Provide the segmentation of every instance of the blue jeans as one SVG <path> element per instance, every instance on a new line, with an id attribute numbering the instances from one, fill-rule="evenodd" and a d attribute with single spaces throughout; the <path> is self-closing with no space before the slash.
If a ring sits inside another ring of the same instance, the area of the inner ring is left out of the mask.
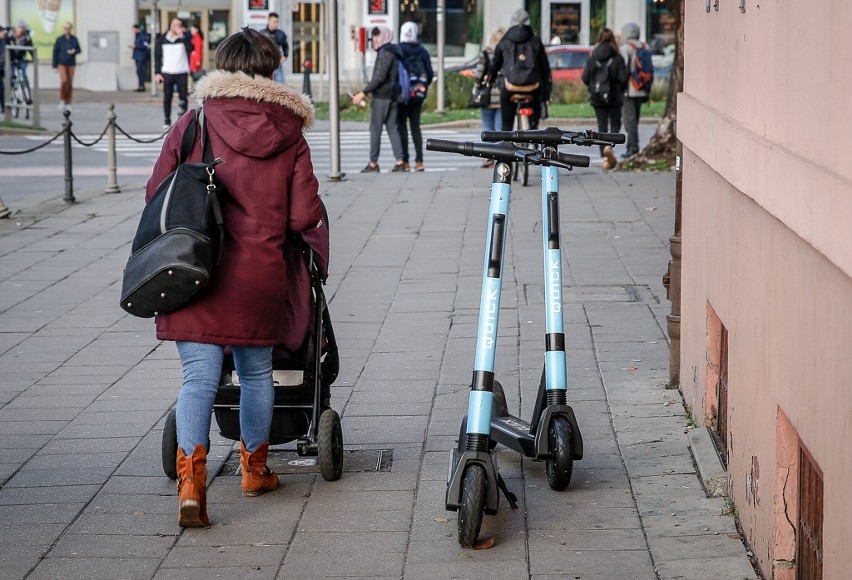
<path id="1" fill-rule="evenodd" d="M 191 455 L 196 445 L 200 443 L 209 449 L 209 435 L 213 405 L 221 375 L 224 347 L 220 345 L 191 342 L 176 342 L 182 365 L 184 378 L 176 409 L 177 443 L 187 456 Z M 241 383 L 240 411 L 239 415 L 241 436 L 247 451 L 252 452 L 264 442 L 268 441 L 273 412 L 274 392 L 272 373 L 272 347 L 234 346 L 233 350 L 235 366 Z"/>
<path id="2" fill-rule="evenodd" d="M 502 124 L 501 112 L 500 108 L 481 108 L 482 131 L 500 131 Z"/>
<path id="3" fill-rule="evenodd" d="M 273 82 L 284 83 L 284 65 L 280 64 L 277 69 L 273 72 Z"/>

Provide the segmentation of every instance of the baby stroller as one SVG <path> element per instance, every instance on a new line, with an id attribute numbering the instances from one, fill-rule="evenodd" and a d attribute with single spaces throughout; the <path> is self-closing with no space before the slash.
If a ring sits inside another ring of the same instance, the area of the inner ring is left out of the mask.
<path id="1" fill-rule="evenodd" d="M 316 456 L 322 477 L 330 482 L 341 477 L 343 462 L 343 440 L 340 418 L 337 412 L 330 408 L 330 387 L 339 373 L 339 355 L 322 286 L 327 277 L 328 257 L 328 226 L 326 217 L 321 226 L 294 238 L 284 251 L 300 254 L 310 280 L 311 292 L 301 306 L 311 309 L 312 316 L 309 329 L 300 346 L 278 347 L 273 348 L 273 379 L 275 383 L 274 409 L 269 441 L 271 446 L 296 441 L 298 454 L 302 456 Z M 220 382 L 214 403 L 213 411 L 222 436 L 235 441 L 240 440 L 239 415 L 240 387 L 232 356 L 226 348 Z M 171 479 L 177 479 L 176 465 L 177 441 L 175 409 L 171 408 L 167 416 L 162 439 L 162 464 L 164 473 Z M 287 264 L 299 264 L 299 259 L 292 259 Z"/>

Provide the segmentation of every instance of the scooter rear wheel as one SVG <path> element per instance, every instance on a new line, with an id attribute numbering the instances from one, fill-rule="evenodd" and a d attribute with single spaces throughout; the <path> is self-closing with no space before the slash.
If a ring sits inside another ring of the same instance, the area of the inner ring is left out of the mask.
<path id="1" fill-rule="evenodd" d="M 472 464 L 467 467 L 463 476 L 462 491 L 458 513 L 458 539 L 460 546 L 471 547 L 476 543 L 481 527 L 485 508 L 487 483 L 485 471 L 481 465 Z"/>
<path id="2" fill-rule="evenodd" d="M 557 416 L 552 419 L 548 429 L 550 455 L 546 462 L 546 474 L 550 488 L 557 491 L 561 491 L 567 488 L 570 482 L 573 469 L 572 442 L 573 433 L 569 421 L 563 416 Z"/>

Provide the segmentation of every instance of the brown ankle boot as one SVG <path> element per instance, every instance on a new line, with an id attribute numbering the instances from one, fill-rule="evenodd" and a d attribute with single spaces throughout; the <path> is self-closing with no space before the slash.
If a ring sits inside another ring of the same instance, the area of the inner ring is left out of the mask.
<path id="1" fill-rule="evenodd" d="M 269 443 L 264 441 L 254 452 L 248 453 L 241 439 L 241 460 L 242 480 L 241 485 L 243 492 L 243 496 L 257 496 L 269 491 L 273 491 L 279 487 L 278 475 L 266 465 L 269 447 Z"/>
<path id="2" fill-rule="evenodd" d="M 187 457 L 181 448 L 178 448 L 177 463 L 179 511 L 179 525 L 185 527 L 201 527 L 209 525 L 206 507 L 206 458 L 207 452 L 203 445 L 197 444 L 191 456 Z"/>

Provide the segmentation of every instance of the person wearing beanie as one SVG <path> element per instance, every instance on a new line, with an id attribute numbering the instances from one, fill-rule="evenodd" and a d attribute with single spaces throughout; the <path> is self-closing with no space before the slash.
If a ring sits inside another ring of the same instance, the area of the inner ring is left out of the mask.
<path id="1" fill-rule="evenodd" d="M 500 88 L 500 95 L 502 126 L 503 130 L 511 130 L 514 124 L 517 105 L 512 99 L 513 95 L 527 95 L 532 109 L 530 129 L 537 129 L 543 104 L 549 103 L 552 87 L 551 71 L 543 43 L 529 25 L 530 18 L 527 11 L 519 8 L 513 12 L 510 21 L 512 25 L 497 45 L 495 49 L 494 57 L 489 67 L 487 77 L 494 80 L 502 70 L 503 76 L 503 84 Z"/>
<path id="2" fill-rule="evenodd" d="M 415 171 L 424 171 L 422 141 L 422 136 L 420 128 L 420 119 L 426 91 L 434 76 L 429 53 L 418 41 L 418 25 L 413 22 L 404 22 L 401 27 L 399 48 L 401 52 L 403 61 L 411 77 L 411 86 L 423 85 L 417 96 L 412 96 L 407 103 L 398 103 L 398 129 L 400 136 L 404 166 L 409 171 L 408 127 L 409 123 L 415 151 Z M 423 96 L 419 96 L 421 91 Z"/>
<path id="3" fill-rule="evenodd" d="M 648 91 L 641 91 L 634 88 L 629 81 L 626 86 L 622 114 L 622 119 L 627 138 L 626 145 L 626 152 L 622 154 L 623 159 L 631 157 L 639 152 L 638 126 L 640 117 L 641 105 L 648 100 L 649 95 Z M 624 42 L 620 49 L 621 55 L 625 61 L 627 67 L 628 79 L 634 68 L 636 52 L 640 48 L 647 46 L 640 40 L 640 29 L 638 24 L 634 22 L 624 24 L 621 31 Z"/>

